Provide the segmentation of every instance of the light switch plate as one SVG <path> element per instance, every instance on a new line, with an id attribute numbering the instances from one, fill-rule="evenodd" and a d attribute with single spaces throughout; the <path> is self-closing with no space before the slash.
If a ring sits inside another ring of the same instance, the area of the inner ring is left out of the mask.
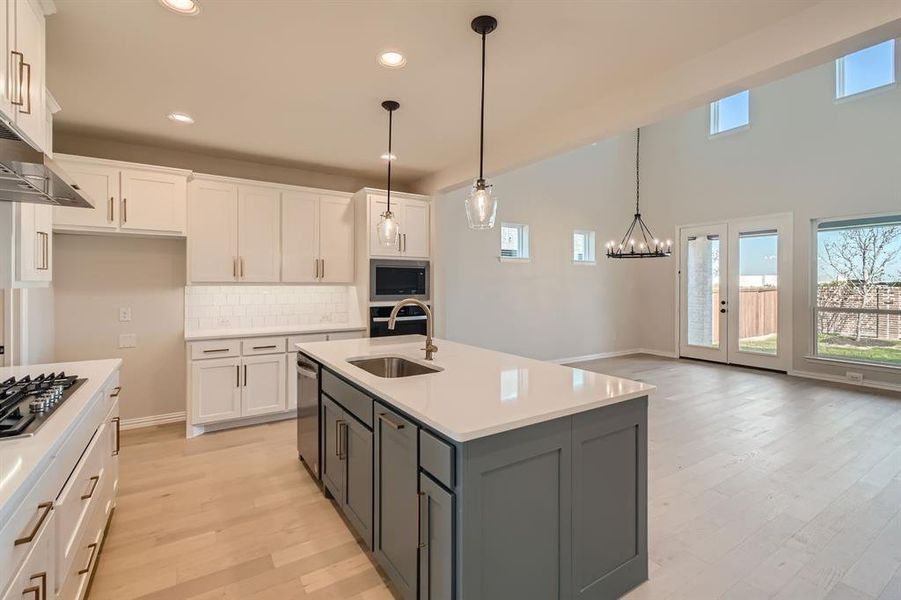
<path id="1" fill-rule="evenodd" d="M 137 339 L 136 334 L 119 334 L 119 348 L 133 348 L 137 346 Z"/>
<path id="2" fill-rule="evenodd" d="M 119 307 L 119 322 L 130 322 L 132 317 L 131 307 Z"/>

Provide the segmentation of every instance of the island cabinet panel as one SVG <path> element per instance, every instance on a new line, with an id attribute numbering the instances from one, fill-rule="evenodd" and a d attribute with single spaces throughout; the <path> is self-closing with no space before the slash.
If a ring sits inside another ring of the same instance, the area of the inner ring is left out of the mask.
<path id="1" fill-rule="evenodd" d="M 327 490 L 339 503 L 344 496 L 344 467 L 341 441 L 343 436 L 343 428 L 346 423 L 343 410 L 326 396 L 322 394 L 321 401 L 322 413 L 321 418 L 322 426 L 321 430 L 322 434 L 321 448 L 322 452 L 322 480 Z"/>
<path id="2" fill-rule="evenodd" d="M 433 480 L 426 473 L 420 474 L 419 545 L 420 558 L 419 567 L 419 598 L 425 600 L 450 600 L 454 598 L 454 551 L 455 547 L 454 526 L 455 496 Z"/>
<path id="3" fill-rule="evenodd" d="M 425 430 L 419 430 L 420 448 L 420 467 L 431 474 L 437 481 L 446 487 L 452 489 L 455 484 L 454 451 L 453 446 L 441 440 Z"/>
<path id="4" fill-rule="evenodd" d="M 374 474 L 374 553 L 377 560 L 387 573 L 403 598 L 416 598 L 417 580 L 417 536 L 419 524 L 414 517 L 417 508 L 417 425 L 377 402 L 374 406 L 376 416 L 374 430 L 375 441 Z"/>
<path id="5" fill-rule="evenodd" d="M 365 424 L 371 428 L 373 424 L 373 402 L 371 398 L 348 383 L 338 377 L 328 370 L 323 370 L 322 375 L 322 391 Z"/>
<path id="6" fill-rule="evenodd" d="M 573 418 L 573 559 L 574 597 L 592 599 L 619 597 L 647 577 L 647 545 L 646 400 L 642 398 Z"/>
<path id="7" fill-rule="evenodd" d="M 462 522 L 460 567 L 461 583 L 457 596 L 471 600 L 509 598 L 542 600 L 571 597 L 571 418 L 563 418 L 465 443 L 460 497 Z"/>

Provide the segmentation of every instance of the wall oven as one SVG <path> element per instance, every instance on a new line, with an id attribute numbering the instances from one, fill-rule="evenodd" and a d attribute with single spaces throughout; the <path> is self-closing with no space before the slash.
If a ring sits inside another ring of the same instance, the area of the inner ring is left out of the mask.
<path id="1" fill-rule="evenodd" d="M 395 301 L 407 298 L 414 298 L 425 301 L 429 299 L 429 270 L 430 266 L 428 261 L 418 261 L 379 259 L 371 259 L 370 264 L 370 300 L 374 302 L 379 301 Z"/>
<path id="2" fill-rule="evenodd" d="M 371 306 L 370 311 L 370 337 L 378 337 L 415 334 L 425 335 L 427 330 L 427 318 L 423 310 L 417 306 L 404 306 L 399 311 L 394 330 L 388 330 L 388 322 L 393 306 Z"/>

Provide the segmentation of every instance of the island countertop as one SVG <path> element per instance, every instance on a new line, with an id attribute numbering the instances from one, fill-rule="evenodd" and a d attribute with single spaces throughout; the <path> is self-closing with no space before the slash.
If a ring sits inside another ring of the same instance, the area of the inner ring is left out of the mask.
<path id="1" fill-rule="evenodd" d="M 377 397 L 454 441 L 463 442 L 648 395 L 656 387 L 644 383 L 439 339 L 433 340 L 439 349 L 432 362 L 424 361 L 424 335 L 411 335 L 295 344 L 297 349 Z M 347 359 L 389 356 L 400 356 L 441 370 L 440 372 L 402 378 L 381 378 L 354 366 Z"/>

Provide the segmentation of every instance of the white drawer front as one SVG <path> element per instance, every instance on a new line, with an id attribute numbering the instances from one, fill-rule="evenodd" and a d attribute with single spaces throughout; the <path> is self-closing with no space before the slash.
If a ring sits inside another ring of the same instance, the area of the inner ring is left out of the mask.
<path id="1" fill-rule="evenodd" d="M 11 579 L 6 593 L 1 596 L 3 600 L 19 600 L 35 598 L 42 600 L 53 598 L 56 582 L 53 566 L 54 539 L 53 532 L 53 517 L 48 517 L 47 524 L 35 538 L 30 548 L 30 552 L 19 570 Z M 0 591 L 8 583 L 4 580 L 0 586 Z"/>
<path id="2" fill-rule="evenodd" d="M 208 340 L 210 341 L 193 342 L 191 345 L 191 356 L 193 360 L 232 357 L 240 355 L 240 340 Z"/>
<path id="3" fill-rule="evenodd" d="M 286 351 L 286 338 L 282 337 L 263 337 L 259 338 L 250 338 L 242 340 L 242 355 L 272 354 L 283 353 Z"/>
<path id="4" fill-rule="evenodd" d="M 59 571 L 65 573 L 57 600 L 83 600 L 92 574 L 97 564 L 103 535 L 107 521 L 107 516 L 104 512 L 102 506 L 98 505 L 90 511 L 86 526 L 82 536 L 73 550 L 73 560 L 67 571 Z"/>

